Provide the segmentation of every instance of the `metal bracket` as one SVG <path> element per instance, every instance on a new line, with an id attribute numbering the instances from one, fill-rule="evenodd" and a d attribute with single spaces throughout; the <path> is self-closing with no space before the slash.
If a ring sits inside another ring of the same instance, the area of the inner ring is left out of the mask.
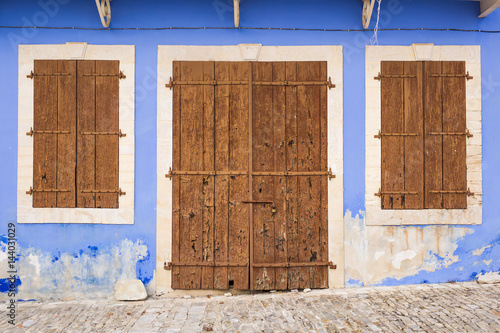
<path id="1" fill-rule="evenodd" d="M 122 133 L 121 129 L 117 132 L 81 132 L 81 135 L 117 135 L 121 138 L 122 137 L 126 137 L 126 134 L 124 133 Z"/>
<path id="2" fill-rule="evenodd" d="M 71 192 L 71 190 L 61 189 L 33 189 L 30 185 L 30 187 L 29 191 L 26 191 L 26 194 L 31 195 L 36 192 L 48 192 L 52 193 L 63 192 Z"/>
<path id="3" fill-rule="evenodd" d="M 126 192 L 123 192 L 120 187 L 118 190 L 80 190 L 80 193 L 117 193 L 119 196 L 126 195 Z"/>
<path id="4" fill-rule="evenodd" d="M 166 178 L 171 179 L 172 179 L 172 174 L 173 176 L 172 172 L 172 168 L 170 166 L 168 173 L 166 174 L 165 175 Z"/>
<path id="5" fill-rule="evenodd" d="M 433 190 L 429 191 L 429 193 L 436 194 L 465 194 L 468 196 L 474 196 L 474 193 L 470 191 L 470 188 L 468 188 L 467 191 L 463 190 Z"/>
<path id="6" fill-rule="evenodd" d="M 335 263 L 334 265 L 332 261 L 329 261 L 328 264 L 329 268 L 332 269 L 336 269 L 337 267 L 337 266 Z"/>
<path id="7" fill-rule="evenodd" d="M 376 80 L 381 81 L 382 78 L 416 78 L 416 75 L 381 75 L 380 71 L 378 74 L 379 75 L 373 78 Z"/>
<path id="8" fill-rule="evenodd" d="M 383 135 L 384 136 L 418 136 L 418 134 L 416 133 L 381 133 L 380 129 L 378 132 L 378 134 L 374 135 L 374 139 L 375 138 L 381 139 Z"/>
<path id="9" fill-rule="evenodd" d="M 376 193 L 374 193 L 375 196 L 380 197 L 383 195 L 416 195 L 420 194 L 418 192 L 402 191 L 398 191 L 382 192 L 380 188 L 379 187 L 379 191 Z"/>
<path id="10" fill-rule="evenodd" d="M 164 262 L 164 269 L 167 270 L 171 270 L 172 266 L 173 266 L 172 262 Z"/>
<path id="11" fill-rule="evenodd" d="M 98 11 L 102 25 L 107 28 L 110 25 L 111 15 L 110 0 L 95 0 Z"/>
<path id="12" fill-rule="evenodd" d="M 30 71 L 30 75 L 29 73 L 26 77 L 32 79 L 36 76 L 69 76 L 72 74 L 68 73 L 35 73 L 32 71 Z"/>
<path id="13" fill-rule="evenodd" d="M 470 75 L 468 71 L 467 70 L 466 74 L 429 74 L 429 77 L 463 77 L 467 79 L 468 80 L 472 80 L 473 78 L 474 77 Z"/>
<path id="14" fill-rule="evenodd" d="M 331 78 L 332 77 L 329 77 L 327 82 L 327 86 L 330 90 L 331 89 L 336 87 L 336 85 L 332 83 Z"/>
<path id="15" fill-rule="evenodd" d="M 35 130 L 31 127 L 29 132 L 26 132 L 27 137 L 28 136 L 32 136 L 35 134 L 69 134 L 72 132 L 68 131 L 47 131 L 39 130 L 41 131 Z"/>

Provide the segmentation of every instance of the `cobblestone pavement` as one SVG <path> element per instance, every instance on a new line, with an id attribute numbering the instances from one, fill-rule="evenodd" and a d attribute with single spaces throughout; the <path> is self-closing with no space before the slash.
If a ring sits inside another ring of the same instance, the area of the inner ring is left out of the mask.
<path id="1" fill-rule="evenodd" d="M 264 293 L 249 295 L 182 298 L 167 298 L 153 299 L 141 302 L 118 302 L 109 300 L 56 302 L 22 302 L 19 307 L 16 320 L 18 326 L 12 327 L 4 316 L 0 323 L 0 332 L 138 332 L 142 333 L 157 332 L 376 332 L 500 332 L 500 285 L 481 285 L 474 283 L 445 284 L 346 289 L 340 290 L 316 290 L 306 293 L 302 292 Z"/>

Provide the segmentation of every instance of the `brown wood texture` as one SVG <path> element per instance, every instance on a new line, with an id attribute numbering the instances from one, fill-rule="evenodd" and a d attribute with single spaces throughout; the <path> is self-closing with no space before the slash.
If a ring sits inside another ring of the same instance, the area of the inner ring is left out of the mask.
<path id="1" fill-rule="evenodd" d="M 454 190 L 467 191 L 466 172 L 466 135 L 443 135 L 443 190 Z M 443 77 L 443 132 L 465 133 L 466 127 L 466 110 L 465 79 L 462 77 Z M 443 208 L 448 209 L 463 209 L 467 208 L 467 196 L 464 192 L 459 194 L 447 193 L 443 195 Z M 442 64 L 442 74 L 460 74 L 465 75 L 465 62 L 461 61 L 444 61 Z"/>
<path id="2" fill-rule="evenodd" d="M 248 200 L 248 177 L 243 175 L 229 176 L 229 210 L 228 233 L 228 256 L 229 262 L 247 262 L 249 257 L 249 205 L 241 202 Z M 244 171 L 248 170 L 249 166 L 248 160 L 249 146 L 248 134 L 249 126 L 248 122 L 249 102 L 248 86 L 244 85 L 232 85 L 229 91 L 230 104 L 229 121 L 229 170 L 234 171 Z M 247 289 L 249 285 L 249 270 L 245 267 L 228 267 L 228 279 L 235 289 Z M 249 73 L 249 64 L 242 62 L 229 62 L 230 74 L 230 80 L 241 81 L 247 81 Z"/>
<path id="3" fill-rule="evenodd" d="M 76 184 L 75 180 L 76 156 L 76 88 L 77 81 L 76 72 L 76 60 L 57 60 L 58 73 L 69 73 L 69 76 L 57 76 L 58 121 L 57 130 L 62 131 L 70 131 L 70 134 L 57 134 L 58 147 L 57 148 L 57 185 L 58 189 L 70 190 L 70 192 L 61 192 L 57 193 L 57 207 L 76 207 Z"/>
<path id="4" fill-rule="evenodd" d="M 408 133 L 417 134 L 417 136 L 407 136 L 403 137 L 404 145 L 404 192 L 416 192 L 419 194 L 406 194 L 402 196 L 403 200 L 403 208 L 408 209 L 422 209 L 424 200 L 424 159 L 423 152 L 424 143 L 423 128 L 422 81 L 422 62 L 406 61 L 404 64 L 404 74 L 416 77 L 408 77 L 403 79 L 404 91 L 404 133 Z"/>
<path id="5" fill-rule="evenodd" d="M 95 73 L 95 60 L 83 60 L 77 62 L 77 158 L 77 170 L 76 174 L 77 188 L 77 207 L 84 208 L 95 208 L 95 193 L 82 193 L 81 190 L 95 190 L 95 179 L 96 175 L 95 171 L 96 139 L 95 135 L 82 135 L 82 132 L 91 132 L 95 131 L 96 117 L 95 113 L 96 99 L 96 76 L 83 76 L 90 74 Z"/>
<path id="6" fill-rule="evenodd" d="M 255 267 L 252 271 L 249 266 L 251 248 L 255 264 L 327 261 L 327 177 L 309 176 L 282 176 L 256 175 L 249 179 L 247 175 L 173 175 L 173 261 L 192 266 L 174 266 L 172 270 L 172 287 L 176 289 L 255 289 L 259 290 L 327 287 L 327 267 Z M 173 85 L 174 171 L 234 171 L 243 172 L 327 171 L 326 86 L 313 87 L 246 85 L 202 85 L 194 84 Z M 305 63 L 189 62 L 173 62 L 174 81 L 246 81 L 279 82 L 296 80 L 311 81 L 326 80 L 326 63 Z M 204 261 L 215 262 L 215 267 L 195 265 Z M 249 200 L 273 202 L 248 204 Z M 246 267 L 234 267 L 242 264 Z"/>
<path id="7" fill-rule="evenodd" d="M 275 171 L 274 160 L 274 139 L 273 86 L 253 86 L 253 153 L 252 160 L 254 172 Z M 254 213 L 253 217 L 254 243 L 253 247 L 255 263 L 275 263 L 275 224 L 272 210 L 273 204 L 253 204 Z M 253 176 L 253 201 L 274 201 L 274 186 L 275 176 Z M 275 289 L 275 277 L 276 269 L 269 267 L 254 268 L 254 274 L 251 278 L 254 290 L 266 290 Z M 273 62 L 255 62 L 253 66 L 253 77 L 254 81 L 273 82 Z"/>
<path id="8" fill-rule="evenodd" d="M 404 138 L 400 136 L 383 136 L 381 144 L 382 148 L 381 153 L 382 163 L 381 188 L 382 192 L 400 192 L 404 191 L 405 172 L 404 167 L 405 159 Z M 404 133 L 404 84 L 402 78 L 384 78 L 381 82 L 381 133 Z M 403 195 L 399 194 L 386 194 L 382 196 L 382 209 L 399 209 L 404 208 L 404 202 Z M 383 61 L 381 64 L 381 75 L 400 75 L 404 74 L 404 64 L 400 61 Z"/>
<path id="9" fill-rule="evenodd" d="M 34 190 L 53 189 L 57 189 L 57 169 L 58 135 L 34 133 L 33 186 Z M 33 129 L 36 131 L 53 131 L 58 129 L 58 76 L 34 76 L 34 124 Z M 57 193 L 33 192 L 33 207 L 57 207 Z M 36 73 L 45 74 L 57 73 L 58 62 L 55 60 L 35 60 L 34 65 L 34 70 Z"/>
<path id="10" fill-rule="evenodd" d="M 306 86 L 299 86 L 297 92 L 297 123 L 298 153 L 298 171 L 315 171 L 320 170 L 321 161 L 320 157 L 321 147 L 320 133 L 321 113 L 320 100 L 322 87 Z M 298 200 L 299 262 L 315 262 L 320 260 L 320 253 L 321 223 L 320 219 L 321 203 L 321 177 L 307 176 L 298 176 Z M 299 281 L 299 288 L 315 288 L 324 287 L 328 282 L 323 280 L 325 276 L 324 271 L 327 267 L 299 267 L 300 276 Z M 320 81 L 320 62 L 297 62 L 297 80 L 302 81 Z"/>
<path id="11" fill-rule="evenodd" d="M 215 87 L 215 170 L 220 171 L 229 171 L 229 153 L 230 99 L 230 85 L 220 85 Z M 228 262 L 228 240 L 229 218 L 229 184 L 230 176 L 215 176 L 215 213 L 214 236 L 214 258 L 215 262 Z M 214 270 L 214 289 L 229 289 L 228 271 L 228 267 L 216 267 Z M 222 81 L 230 81 L 230 70 L 228 62 L 215 62 L 215 79 Z"/>
<path id="12" fill-rule="evenodd" d="M 299 243 L 298 204 L 298 176 L 290 176 L 286 178 L 286 199 L 287 205 L 286 210 L 287 232 L 288 230 L 287 245 L 287 256 L 288 262 L 296 263 L 299 262 Z M 297 115 L 298 111 L 297 106 L 297 86 L 285 86 L 286 94 L 286 99 L 285 103 L 286 107 L 285 120 L 286 146 L 285 150 L 287 171 L 298 171 L 298 156 Z M 288 269 L 288 289 L 295 289 L 299 287 L 300 272 L 298 267 L 292 267 Z M 286 62 L 286 81 L 297 81 L 297 63 L 293 62 Z"/>
<path id="13" fill-rule="evenodd" d="M 119 78 L 116 76 L 97 76 L 95 80 L 95 132 L 119 132 Z M 96 135 L 95 142 L 95 190 L 110 191 L 114 191 L 118 190 L 119 182 L 118 176 L 119 162 L 119 139 L 118 135 Z M 97 208 L 118 208 L 118 199 L 119 197 L 117 193 L 95 193 L 95 204 Z M 100 60 L 95 62 L 95 74 L 117 74 L 119 71 L 119 61 L 102 61 Z"/>
<path id="14" fill-rule="evenodd" d="M 442 66 L 441 62 L 424 62 L 424 74 L 425 80 L 424 87 L 425 137 L 425 208 L 432 209 L 438 209 L 443 208 L 442 194 L 428 192 L 434 190 L 442 190 L 443 176 L 443 137 L 439 135 L 429 135 L 430 132 L 442 132 L 443 128 L 442 110 L 443 106 L 443 78 L 438 76 L 434 77 L 428 76 L 431 74 L 442 74 Z"/>

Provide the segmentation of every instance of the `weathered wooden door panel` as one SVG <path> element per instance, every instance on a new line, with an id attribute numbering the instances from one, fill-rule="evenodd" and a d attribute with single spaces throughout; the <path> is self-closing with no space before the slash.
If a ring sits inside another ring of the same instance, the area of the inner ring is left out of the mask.
<path id="1" fill-rule="evenodd" d="M 326 86 L 280 84 L 287 81 L 326 81 L 326 63 L 174 62 L 174 83 L 173 244 L 172 288 L 185 289 L 254 289 L 258 290 L 327 287 L 327 266 L 321 264 L 327 262 L 327 216 L 326 139 Z M 323 171 L 322 175 L 287 175 L 288 171 L 305 173 Z"/>

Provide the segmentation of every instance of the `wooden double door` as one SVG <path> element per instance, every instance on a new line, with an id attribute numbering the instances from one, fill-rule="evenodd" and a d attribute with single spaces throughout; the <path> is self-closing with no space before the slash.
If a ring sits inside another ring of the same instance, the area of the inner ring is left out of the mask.
<path id="1" fill-rule="evenodd" d="M 261 290 L 328 287 L 328 258 L 327 183 L 330 175 L 327 169 L 327 91 L 328 87 L 326 62 L 173 62 L 173 78 L 167 86 L 173 89 L 173 165 L 169 175 L 173 183 L 173 213 L 172 262 L 168 264 L 172 271 L 172 289 L 241 289 Z"/>

